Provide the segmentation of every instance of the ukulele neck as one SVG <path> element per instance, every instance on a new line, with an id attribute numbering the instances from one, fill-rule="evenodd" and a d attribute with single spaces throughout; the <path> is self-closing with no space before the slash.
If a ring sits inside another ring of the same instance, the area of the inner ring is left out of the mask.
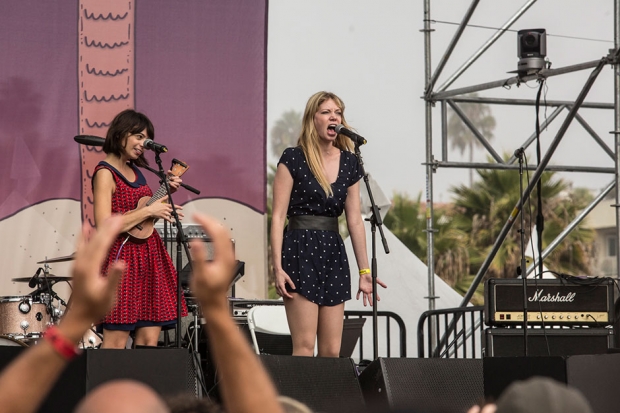
<path id="1" fill-rule="evenodd" d="M 166 183 L 162 183 L 162 184 L 149 200 L 147 201 L 146 206 L 148 206 L 152 204 L 167 195 L 166 186 L 166 185 L 169 181 L 169 177 L 166 177 Z"/>

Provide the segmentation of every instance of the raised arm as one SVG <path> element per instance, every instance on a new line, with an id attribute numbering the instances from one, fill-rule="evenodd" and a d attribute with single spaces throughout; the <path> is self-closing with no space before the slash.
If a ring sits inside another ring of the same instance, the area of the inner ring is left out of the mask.
<path id="1" fill-rule="evenodd" d="M 254 413 L 265 412 L 276 413 L 284 412 L 277 399 L 277 392 L 267 372 L 230 315 L 226 295 L 229 285 L 232 280 L 235 261 L 228 231 L 217 221 L 197 213 L 193 217 L 213 239 L 214 257 L 212 261 L 208 261 L 203 242 L 192 241 L 193 274 L 191 281 L 191 289 L 201 305 L 214 361 L 217 366 L 225 410 L 229 413 Z"/>
<path id="2" fill-rule="evenodd" d="M 78 342 L 94 322 L 102 317 L 111 308 L 118 282 L 124 270 L 124 264 L 119 262 L 112 266 L 107 277 L 101 277 L 100 272 L 101 264 L 109 248 L 121 229 L 122 217 L 113 217 L 103 223 L 90 240 L 86 241 L 87 226 L 83 226 L 83 233 L 80 239 L 71 273 L 73 277 L 73 289 L 70 306 L 59 325 L 50 329 L 53 333 L 46 333 L 45 339 L 41 340 L 37 345 L 26 350 L 0 373 L 0 412 L 21 413 L 34 412 L 43 401 L 70 360 L 75 351 Z"/>

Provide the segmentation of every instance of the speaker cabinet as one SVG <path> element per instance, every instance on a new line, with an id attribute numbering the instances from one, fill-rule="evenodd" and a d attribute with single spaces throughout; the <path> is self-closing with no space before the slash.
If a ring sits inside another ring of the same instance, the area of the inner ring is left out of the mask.
<path id="1" fill-rule="evenodd" d="M 86 393 L 98 385 L 114 379 L 133 379 L 144 383 L 148 385 L 161 395 L 171 395 L 184 392 L 196 393 L 195 371 L 191 354 L 185 349 L 176 349 L 155 348 L 151 349 L 115 350 L 96 349 L 87 350 L 70 364 L 57 381 L 38 412 L 71 412 Z M 22 352 L 26 350 L 22 347 L 0 346 L 0 368 L 3 368 Z"/>
<path id="2" fill-rule="evenodd" d="M 272 378 L 280 394 L 291 397 L 308 405 L 313 411 L 329 413 L 357 413 L 365 410 L 365 405 L 353 360 L 346 358 L 331 358 L 261 355 L 260 359 Z"/>
<path id="3" fill-rule="evenodd" d="M 535 376 L 545 376 L 574 387 L 581 391 L 589 402 L 595 413 L 605 413 L 616 412 L 620 403 L 620 393 L 617 389 L 617 384 L 620 377 L 620 354 L 578 355 L 561 357 L 560 356 L 522 357 L 487 357 L 483 358 L 484 382 L 484 393 L 487 398 L 497 399 L 504 389 L 515 380 L 523 380 Z"/>
<path id="4" fill-rule="evenodd" d="M 528 351 L 528 356 L 560 356 L 594 354 L 606 354 L 609 348 L 614 347 L 614 329 L 600 328 L 585 328 L 559 329 L 547 328 L 545 329 L 528 329 L 527 341 Z M 524 356 L 524 346 L 523 329 L 509 328 L 490 328 L 485 330 L 486 340 L 485 355 L 490 357 L 499 356 Z"/>
<path id="5" fill-rule="evenodd" d="M 380 412 L 397 410 L 433 413 L 458 412 L 465 412 L 473 405 L 480 402 L 483 398 L 483 380 L 482 359 L 418 359 L 396 358 L 378 358 L 363 370 L 359 378 L 361 387 L 367 404 L 372 412 Z"/>

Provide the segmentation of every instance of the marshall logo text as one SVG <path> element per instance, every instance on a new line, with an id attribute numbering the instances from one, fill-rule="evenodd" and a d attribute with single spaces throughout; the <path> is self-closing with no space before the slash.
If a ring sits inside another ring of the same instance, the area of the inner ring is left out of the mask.
<path id="1" fill-rule="evenodd" d="M 548 293 L 544 295 L 544 289 L 537 289 L 536 293 L 532 297 L 528 297 L 528 302 L 574 302 L 576 293 L 572 292 L 569 292 L 563 295 L 558 292 L 554 295 Z"/>

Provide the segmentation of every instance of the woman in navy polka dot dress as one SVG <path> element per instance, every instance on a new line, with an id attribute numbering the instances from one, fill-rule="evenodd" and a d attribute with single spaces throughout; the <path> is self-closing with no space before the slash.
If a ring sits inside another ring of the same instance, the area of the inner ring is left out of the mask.
<path id="1" fill-rule="evenodd" d="M 132 241 L 124 232 L 113 243 L 102 269 L 103 274 L 107 274 L 107 269 L 116 259 L 126 262 L 126 269 L 118 288 L 115 305 L 111 312 L 102 320 L 103 336 L 102 348 L 124 348 L 130 332 L 135 330 L 134 345 L 157 346 L 159 334 L 163 326 L 175 324 L 177 316 L 177 280 L 175 268 L 156 230 L 147 239 L 139 242 Z M 139 198 L 154 195 L 138 167 L 149 164 L 144 157 L 144 139 L 154 139 L 154 129 L 150 120 L 143 114 L 130 110 L 125 110 L 117 115 L 110 125 L 103 148 L 106 158 L 97 165 L 93 178 L 94 212 L 96 226 L 113 214 L 124 214 L 123 232 L 131 229 L 148 218 L 156 218 L 172 221 L 170 203 L 156 202 L 135 210 Z M 182 179 L 171 175 L 169 181 L 172 192 L 179 188 Z M 187 314 L 186 303 L 182 301 L 182 316 Z"/>
<path id="2" fill-rule="evenodd" d="M 361 216 L 359 183 L 362 173 L 357 157 L 351 152 L 352 142 L 346 137 L 335 132 L 338 123 L 348 127 L 344 117 L 344 105 L 340 98 L 330 92 L 318 92 L 309 99 L 304 113 L 302 129 L 297 147 L 286 149 L 278 164 L 273 190 L 273 215 L 271 231 L 271 243 L 277 291 L 283 298 L 293 342 L 293 355 L 313 356 L 316 340 L 318 344 L 317 355 L 325 357 L 339 357 L 344 315 L 344 302 L 351 299 L 351 278 L 349 264 L 343 241 L 338 232 L 338 218 L 344 210 L 360 274 L 357 300 L 362 294 L 365 305 L 372 302 L 372 281 L 368 265 L 364 224 Z M 385 287 L 383 281 L 377 280 L 378 284 Z M 290 220 L 285 228 L 286 217 Z"/>

